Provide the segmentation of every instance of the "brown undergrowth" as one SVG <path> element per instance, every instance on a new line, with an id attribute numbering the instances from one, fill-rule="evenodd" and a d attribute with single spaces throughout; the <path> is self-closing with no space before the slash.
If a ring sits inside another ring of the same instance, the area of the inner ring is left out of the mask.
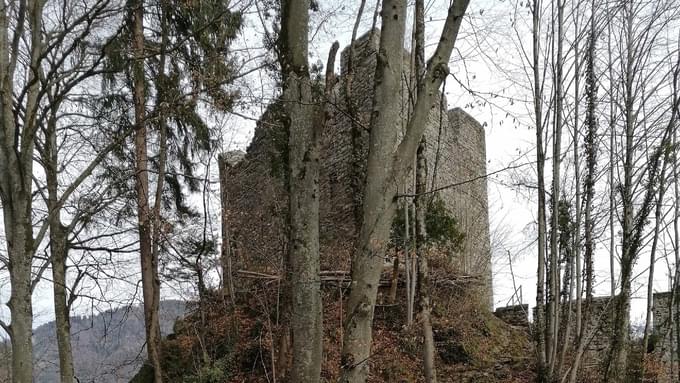
<path id="1" fill-rule="evenodd" d="M 163 359 L 168 381 L 193 383 L 254 382 L 283 382 L 276 359 L 282 326 L 278 324 L 282 319 L 279 308 L 281 300 L 277 281 L 265 280 L 250 283 L 246 291 L 242 292 L 234 306 L 217 294 L 205 298 L 183 319 L 177 322 L 174 333 L 163 341 Z M 433 324 L 437 355 L 438 378 L 440 382 L 529 382 L 533 380 L 532 349 L 526 329 L 517 328 L 504 323 L 480 305 L 474 294 L 475 289 L 465 284 L 449 283 L 433 288 Z M 371 364 L 370 383 L 405 382 L 423 382 L 421 355 L 422 336 L 417 316 L 411 326 L 405 326 L 406 311 L 404 301 L 405 291 L 400 286 L 395 304 L 387 301 L 388 288 L 382 291 L 375 313 L 372 358 L 366 362 Z M 335 382 L 339 376 L 341 343 L 343 332 L 341 321 L 347 290 L 328 283 L 324 287 L 324 327 L 325 331 L 322 381 Z"/>

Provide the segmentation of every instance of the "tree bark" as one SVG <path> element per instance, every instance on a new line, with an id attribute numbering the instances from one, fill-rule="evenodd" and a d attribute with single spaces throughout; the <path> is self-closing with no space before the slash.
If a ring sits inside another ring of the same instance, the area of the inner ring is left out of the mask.
<path id="1" fill-rule="evenodd" d="M 574 176 L 576 180 L 575 187 L 575 223 L 573 241 L 574 245 L 573 250 L 575 261 L 576 299 L 575 306 L 575 329 L 574 334 L 577 341 L 580 336 L 582 321 L 582 275 L 581 252 L 581 216 L 582 212 L 581 197 L 581 171 L 579 147 L 580 142 L 579 137 L 579 110 L 580 100 L 579 96 L 580 88 L 580 65 L 583 63 L 580 61 L 579 30 L 577 23 L 575 30 L 574 53 L 574 68 L 576 69 L 574 73 L 574 115 L 573 138 L 574 172 Z M 567 348 L 566 341 L 564 351 Z"/>
<path id="2" fill-rule="evenodd" d="M 0 129 L 0 193 L 7 251 L 11 291 L 7 305 L 10 310 L 11 324 L 1 322 L 10 337 L 12 348 L 12 383 L 31 383 L 33 379 L 33 363 L 32 330 L 33 319 L 32 304 L 32 262 L 35 250 L 32 220 L 32 182 L 35 143 L 33 139 L 36 131 L 36 118 L 38 107 L 38 89 L 39 81 L 35 78 L 40 71 L 40 61 L 43 48 L 42 34 L 42 13 L 44 6 L 43 1 L 23 1 L 19 6 L 19 18 L 16 22 L 16 28 L 10 25 L 7 12 L 9 7 L 5 6 L 0 11 L 0 96 L 2 125 Z M 22 38 L 30 47 L 28 68 L 25 68 L 28 76 L 25 104 L 15 108 L 14 100 L 14 79 L 18 56 L 21 56 L 18 43 Z M 31 36 L 23 37 L 23 29 L 27 20 Z M 22 114 L 20 123 L 14 121 L 18 114 Z M 14 30 L 11 46 L 8 34 Z M 24 108 L 21 112 L 16 108 Z"/>
<path id="3" fill-rule="evenodd" d="M 47 126 L 45 152 L 43 158 L 48 195 L 47 203 L 50 214 L 49 230 L 50 248 L 50 258 L 52 269 L 53 298 L 55 314 L 56 334 L 58 347 L 60 379 L 60 383 L 73 383 L 75 378 L 74 364 L 72 352 L 70 329 L 70 310 L 66 285 L 67 262 L 68 256 L 67 228 L 62 224 L 58 194 L 58 159 L 56 129 L 58 105 L 55 105 L 51 111 Z"/>
<path id="4" fill-rule="evenodd" d="M 610 97 L 609 106 L 609 125 L 610 135 L 609 146 L 610 150 L 609 163 L 610 161 L 609 170 L 609 231 L 610 237 L 609 241 L 610 251 L 609 261 L 610 283 L 610 296 L 614 297 L 616 294 L 616 278 L 615 267 L 616 249 L 615 244 L 616 238 L 615 225 L 616 197 L 614 179 L 614 171 L 616 143 L 615 139 L 616 129 L 616 113 L 617 103 L 614 97 Z M 612 79 L 614 75 L 612 52 L 612 38 L 611 23 L 608 23 L 608 45 L 609 75 Z M 614 94 L 616 84 L 610 81 L 609 88 L 610 95 Z M 609 11 L 607 13 L 608 19 L 610 16 Z"/>
<path id="5" fill-rule="evenodd" d="M 291 309 L 292 350 L 293 361 L 290 381 L 305 383 L 320 381 L 323 338 L 319 248 L 319 192 L 320 139 L 328 112 L 325 107 L 319 108 L 315 105 L 310 78 L 308 60 L 309 0 L 290 0 L 283 2 L 282 17 L 283 72 L 285 81 L 283 97 L 285 101 L 289 136 L 288 144 L 289 162 L 289 198 L 290 238 L 288 259 L 289 263 L 288 277 L 291 283 L 292 294 Z M 329 56 L 326 75 L 326 87 L 323 97 L 330 97 L 334 81 L 334 65 L 338 44 L 332 46 Z"/>
<path id="6" fill-rule="evenodd" d="M 555 370 L 557 360 L 558 340 L 560 325 L 560 304 L 559 295 L 560 269 L 558 244 L 559 228 L 558 216 L 560 195 L 561 140 L 563 119 L 563 98 L 564 94 L 563 87 L 563 54 L 564 0 L 557 0 L 557 55 L 555 65 L 556 74 L 555 80 L 555 97 L 553 143 L 552 174 L 552 182 L 550 247 L 548 309 L 549 313 L 546 328 L 547 363 L 549 379 L 554 380 L 559 376 L 559 372 Z"/>
<path id="7" fill-rule="evenodd" d="M 436 349 L 435 349 L 431 319 L 431 311 L 428 261 L 425 253 L 427 236 L 425 217 L 427 206 L 426 186 L 427 176 L 427 163 L 425 155 L 426 143 L 424 135 L 417 151 L 416 186 L 416 195 L 415 199 L 416 215 L 416 227 L 417 247 L 416 252 L 418 257 L 419 273 L 419 290 L 420 318 L 422 322 L 423 338 L 423 363 L 425 379 L 426 383 L 437 383 L 437 378 L 435 360 Z"/>
<path id="8" fill-rule="evenodd" d="M 231 246 L 230 211 L 228 197 L 228 166 L 227 159 L 220 155 L 218 158 L 218 162 L 220 185 L 221 217 L 221 233 L 222 237 L 221 252 L 222 284 L 223 293 L 229 296 L 232 307 L 235 303 L 235 295 L 232 270 L 233 262 L 233 255 Z"/>
<path id="9" fill-rule="evenodd" d="M 426 195 L 427 188 L 428 166 L 426 156 L 427 142 L 424 134 L 420 141 L 416 154 L 416 165 L 415 174 L 416 182 L 414 203 L 416 212 L 416 250 L 419 268 L 419 297 L 423 335 L 423 366 L 426 383 L 437 383 L 437 378 L 435 360 L 435 349 L 431 319 L 431 313 L 429 277 L 427 254 L 425 254 L 427 238 L 426 217 L 427 208 L 429 200 Z M 416 0 L 414 16 L 415 26 L 415 62 L 414 69 L 417 94 L 421 92 L 424 87 L 423 78 L 425 71 L 424 46 L 425 22 L 424 0 Z"/>
<path id="10" fill-rule="evenodd" d="M 673 185 L 675 204 L 674 208 L 673 229 L 673 238 L 674 242 L 673 249 L 674 257 L 676 265 L 680 264 L 680 229 L 679 225 L 680 215 L 680 189 L 680 182 L 678 168 L 680 162 L 678 162 L 678 153 L 677 128 L 673 133 L 672 139 L 673 147 L 676 148 L 673 153 L 672 171 L 673 177 Z M 680 269 L 676 266 L 673 286 L 670 310 L 674 313 L 673 317 L 675 324 L 675 334 L 676 340 L 675 344 L 678 345 L 680 340 L 680 285 L 677 283 L 680 282 Z M 676 347 L 676 360 L 680 360 L 680 347 Z M 671 339 L 671 351 L 674 342 Z M 673 91 L 678 92 L 677 85 Z"/>
<path id="11" fill-rule="evenodd" d="M 401 100 L 394 94 L 399 94 L 401 87 L 400 77 L 402 71 L 406 5 L 405 0 L 388 0 L 383 2 L 382 12 L 382 28 L 375 77 L 375 89 L 372 112 L 370 138 L 362 222 L 358 244 L 352 263 L 352 282 L 345 322 L 345 333 L 341 358 L 341 383 L 363 383 L 368 377 L 372 335 L 371 328 L 376 300 L 378 284 L 395 209 L 395 198 L 398 185 L 403 184 L 404 177 L 412 167 L 418 144 L 425 130 L 425 123 L 432 107 L 437 100 L 438 91 L 443 79 L 448 73 L 447 65 L 469 0 L 457 0 L 450 5 L 442 36 L 435 52 L 428 64 L 422 93 L 418 97 L 413 116 L 408 121 L 405 135 L 395 153 L 394 148 L 397 143 L 397 127 L 400 123 Z"/>
<path id="12" fill-rule="evenodd" d="M 406 6 L 405 1 L 395 0 L 385 0 L 382 9 L 382 26 L 375 78 L 375 91 L 373 103 L 366 182 L 364 190 L 362 225 L 360 229 L 358 245 L 351 267 L 352 280 L 345 321 L 345 334 L 341 359 L 342 375 L 340 381 L 344 383 L 356 383 L 365 382 L 368 375 L 372 333 L 371 328 L 376 300 L 377 290 L 394 209 L 392 198 L 396 193 L 396 181 L 389 178 L 392 151 L 397 141 L 397 129 L 401 107 L 399 98 L 393 96 L 400 93 L 401 85 L 400 78 L 402 70 Z"/>
<path id="13" fill-rule="evenodd" d="M 534 116 L 536 128 L 536 136 L 538 196 L 538 244 L 537 248 L 538 256 L 537 277 L 536 314 L 534 332 L 536 339 L 538 382 L 547 382 L 547 365 L 545 323 L 545 282 L 546 262 L 545 258 L 546 240 L 546 221 L 545 180 L 544 176 L 545 158 L 543 138 L 543 113 L 542 102 L 543 92 L 541 79 L 540 58 L 540 30 L 541 0 L 533 0 L 532 13 L 533 27 L 532 31 L 533 49 L 533 71 L 534 81 L 533 86 L 534 96 Z"/>
<path id="14" fill-rule="evenodd" d="M 147 351 L 149 362 L 154 371 L 154 383 L 162 383 L 162 368 L 160 358 L 160 328 L 158 315 L 160 286 L 158 276 L 158 259 L 154 257 L 154 252 L 152 248 L 152 236 L 151 219 L 153 213 L 149 204 L 149 185 L 147 147 L 147 132 L 145 120 L 145 88 L 144 57 L 145 51 L 144 42 L 143 19 L 144 15 L 143 0 L 138 0 L 133 3 L 131 11 L 131 21 L 133 33 L 132 45 L 134 58 L 133 67 L 133 90 L 135 121 L 136 128 L 135 133 L 135 187 L 137 195 L 137 209 L 142 283 Z"/>
<path id="15" fill-rule="evenodd" d="M 398 285 L 399 281 L 399 259 L 398 252 L 396 252 L 393 262 L 393 269 L 392 273 L 390 289 L 389 298 L 389 302 L 392 304 L 396 302 Z"/>
<path id="16" fill-rule="evenodd" d="M 585 141 L 586 171 L 584 184 L 585 212 L 584 226 L 585 236 L 585 252 L 584 256 L 585 270 L 585 309 L 582 309 L 582 298 L 581 284 L 579 283 L 577 303 L 577 311 L 576 356 L 571 367 L 570 382 L 575 382 L 586 345 L 589 340 L 585 329 L 590 326 L 591 310 L 591 304 L 593 296 L 593 263 L 595 222 L 592 215 L 592 206 L 594 199 L 597 159 L 597 119 L 596 115 L 597 97 L 597 80 L 595 76 L 595 46 L 596 42 L 595 15 L 593 14 L 590 21 L 590 29 L 586 62 L 586 96 L 587 100 L 586 117 L 586 124 L 587 132 Z M 580 201 L 578 201 L 577 209 L 580 222 Z M 591 5 L 592 12 L 595 12 L 594 0 Z M 577 237 L 580 243 L 580 230 L 577 230 Z M 581 281 L 580 266 L 579 268 L 578 280 Z M 581 180 L 577 178 L 577 183 Z"/>
<path id="17" fill-rule="evenodd" d="M 410 254 L 410 247 L 411 243 L 410 238 L 410 204 L 407 198 L 403 202 L 404 230 L 403 247 L 405 256 L 406 298 L 407 302 L 406 319 L 407 326 L 411 326 L 413 321 L 414 303 L 412 286 L 415 280 L 413 273 L 413 260 Z M 403 191 L 409 190 L 405 185 Z"/>
<path id="18" fill-rule="evenodd" d="M 648 274 L 647 299 L 645 323 L 643 334 L 642 349 L 644 356 L 647 352 L 651 327 L 653 303 L 654 279 L 654 275 L 657 249 L 659 237 L 659 233 L 661 229 L 663 209 L 663 198 L 666 190 L 665 183 L 665 176 L 668 159 L 668 151 L 666 151 L 666 158 L 662 167 L 659 181 L 659 187 L 655 210 L 655 222 L 650 255 L 650 261 Z M 642 359 L 641 369 L 643 372 L 642 376 L 644 376 L 645 358 Z"/>
<path id="19" fill-rule="evenodd" d="M 50 226 L 50 254 L 52 266 L 55 318 L 59 360 L 60 383 L 73 383 L 75 378 L 74 364 L 73 359 L 70 330 L 71 328 L 70 319 L 70 308 L 68 302 L 68 298 L 66 284 L 66 264 L 68 252 L 68 247 L 65 228 L 57 218 Z"/>
<path id="20" fill-rule="evenodd" d="M 32 321 L 33 323 L 31 280 L 31 264 L 33 249 L 31 234 L 32 226 L 24 224 L 31 219 L 25 215 L 27 203 L 23 201 L 15 201 L 19 210 L 5 215 L 16 214 L 16 221 L 10 222 L 5 221 L 5 228 L 8 224 L 16 226 L 12 230 L 12 234 L 7 236 L 8 245 L 8 254 L 12 262 L 10 268 L 11 295 L 8 303 L 11 313 L 11 319 L 10 332 L 12 348 L 12 383 L 29 383 L 33 382 Z"/>

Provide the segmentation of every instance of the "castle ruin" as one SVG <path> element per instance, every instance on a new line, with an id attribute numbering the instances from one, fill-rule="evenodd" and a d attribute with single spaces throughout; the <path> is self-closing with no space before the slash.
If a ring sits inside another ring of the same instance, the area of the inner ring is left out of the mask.
<path id="1" fill-rule="evenodd" d="M 675 303 L 673 297 L 673 292 L 653 293 L 653 304 L 652 308 L 653 318 L 653 330 L 654 338 L 651 346 L 653 354 L 660 363 L 663 370 L 661 376 L 660 383 L 670 382 L 673 381 L 677 382 L 680 377 L 678 375 L 678 363 L 677 328 L 673 327 L 674 320 L 672 316 L 677 316 L 677 312 L 674 308 Z"/>
<path id="2" fill-rule="evenodd" d="M 351 95 L 345 95 L 349 52 L 347 47 L 341 54 L 341 70 L 339 80 L 333 91 L 333 113 L 325 128 L 322 138 L 320 182 L 320 246 L 322 270 L 348 270 L 359 222 L 368 146 L 370 118 L 379 31 L 372 31 L 356 40 Z M 461 108 L 447 109 L 445 99 L 432 109 L 425 134 L 427 145 L 426 154 L 428 166 L 428 191 L 451 185 L 436 193 L 455 218 L 465 237 L 461 250 L 451 256 L 451 262 L 461 274 L 478 276 L 484 279 L 479 293 L 486 303 L 492 301 L 490 246 L 486 178 L 486 161 L 484 128 Z M 287 134 L 281 120 L 282 112 L 280 103 L 271 104 L 258 123 L 253 140 L 242 158 L 232 159 L 228 167 L 228 205 L 225 212 L 232 228 L 232 239 L 237 255 L 268 268 L 278 268 L 285 258 L 287 242 L 287 189 L 285 181 L 287 162 Z M 407 83 L 410 65 L 404 65 L 404 87 L 400 96 L 404 107 L 404 125 L 394 127 L 403 131 L 406 122 L 409 100 Z M 355 113 L 347 113 L 348 99 L 353 102 Z M 410 55 L 405 51 L 405 64 Z"/>
<path id="3" fill-rule="evenodd" d="M 642 351 L 652 357 L 648 360 L 658 364 L 651 371 L 647 371 L 653 378 L 655 382 L 662 383 L 678 382 L 679 377 L 678 343 L 677 328 L 673 327 L 674 322 L 673 317 L 678 315 L 673 297 L 674 292 L 654 292 L 652 308 L 653 319 L 651 329 L 652 336 L 647 350 Z M 584 371 L 596 372 L 601 369 L 611 346 L 612 327 L 614 316 L 613 301 L 610 296 L 592 297 L 591 306 L 592 313 L 589 322 L 584 324 L 583 330 L 587 337 L 587 342 L 582 365 Z M 528 316 L 528 304 L 523 304 L 496 308 L 495 315 L 499 318 L 509 324 L 529 330 L 531 325 Z M 574 344 L 574 323 L 572 323 L 570 344 Z M 537 315 L 535 306 L 532 314 Z"/>

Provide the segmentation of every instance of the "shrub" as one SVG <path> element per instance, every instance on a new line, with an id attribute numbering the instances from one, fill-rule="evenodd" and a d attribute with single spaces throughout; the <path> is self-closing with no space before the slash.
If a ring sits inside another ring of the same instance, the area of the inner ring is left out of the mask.
<path id="1" fill-rule="evenodd" d="M 447 246 L 453 252 L 461 251 L 465 238 L 465 234 L 461 231 L 458 223 L 456 219 L 446 207 L 443 200 L 437 196 L 428 204 L 425 219 L 427 234 L 427 245 Z M 402 244 L 405 236 L 405 229 L 404 210 L 400 207 L 393 221 L 391 232 L 391 240 L 393 245 L 398 246 Z M 410 221 L 410 230 L 414 226 Z"/>

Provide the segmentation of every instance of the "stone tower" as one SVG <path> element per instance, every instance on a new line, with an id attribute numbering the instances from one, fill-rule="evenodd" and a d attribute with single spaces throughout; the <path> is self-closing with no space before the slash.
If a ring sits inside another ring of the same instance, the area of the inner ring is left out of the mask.
<path id="1" fill-rule="evenodd" d="M 341 53 L 341 75 L 333 93 L 334 112 L 324 131 L 322 139 L 320 186 L 320 240 L 322 268 L 336 270 L 348 268 L 357 231 L 368 150 L 370 118 L 379 31 L 372 31 L 357 39 L 355 48 L 354 74 L 350 98 L 356 113 L 351 117 L 346 90 L 348 48 Z M 480 294 L 484 302 L 492 302 L 490 247 L 486 179 L 485 134 L 481 125 L 459 107 L 447 111 L 445 100 L 432 109 L 426 129 L 428 172 L 428 190 L 443 189 L 436 193 L 455 217 L 465 237 L 462 250 L 451 259 L 459 273 L 481 276 L 484 281 Z M 274 103 L 257 125 L 255 136 L 243 160 L 232 167 L 230 172 L 229 213 L 235 227 L 241 228 L 234 242 L 242 245 L 240 251 L 250 259 L 260 257 L 265 264 L 274 264 L 285 255 L 285 221 L 287 200 L 285 182 L 286 134 L 277 116 L 280 106 Z M 409 53 L 405 51 L 404 82 L 401 93 L 394 96 L 402 99 L 404 123 L 394 128 L 403 131 L 409 111 L 409 100 L 407 82 L 409 78 Z M 253 230 L 257 235 L 248 235 Z"/>

